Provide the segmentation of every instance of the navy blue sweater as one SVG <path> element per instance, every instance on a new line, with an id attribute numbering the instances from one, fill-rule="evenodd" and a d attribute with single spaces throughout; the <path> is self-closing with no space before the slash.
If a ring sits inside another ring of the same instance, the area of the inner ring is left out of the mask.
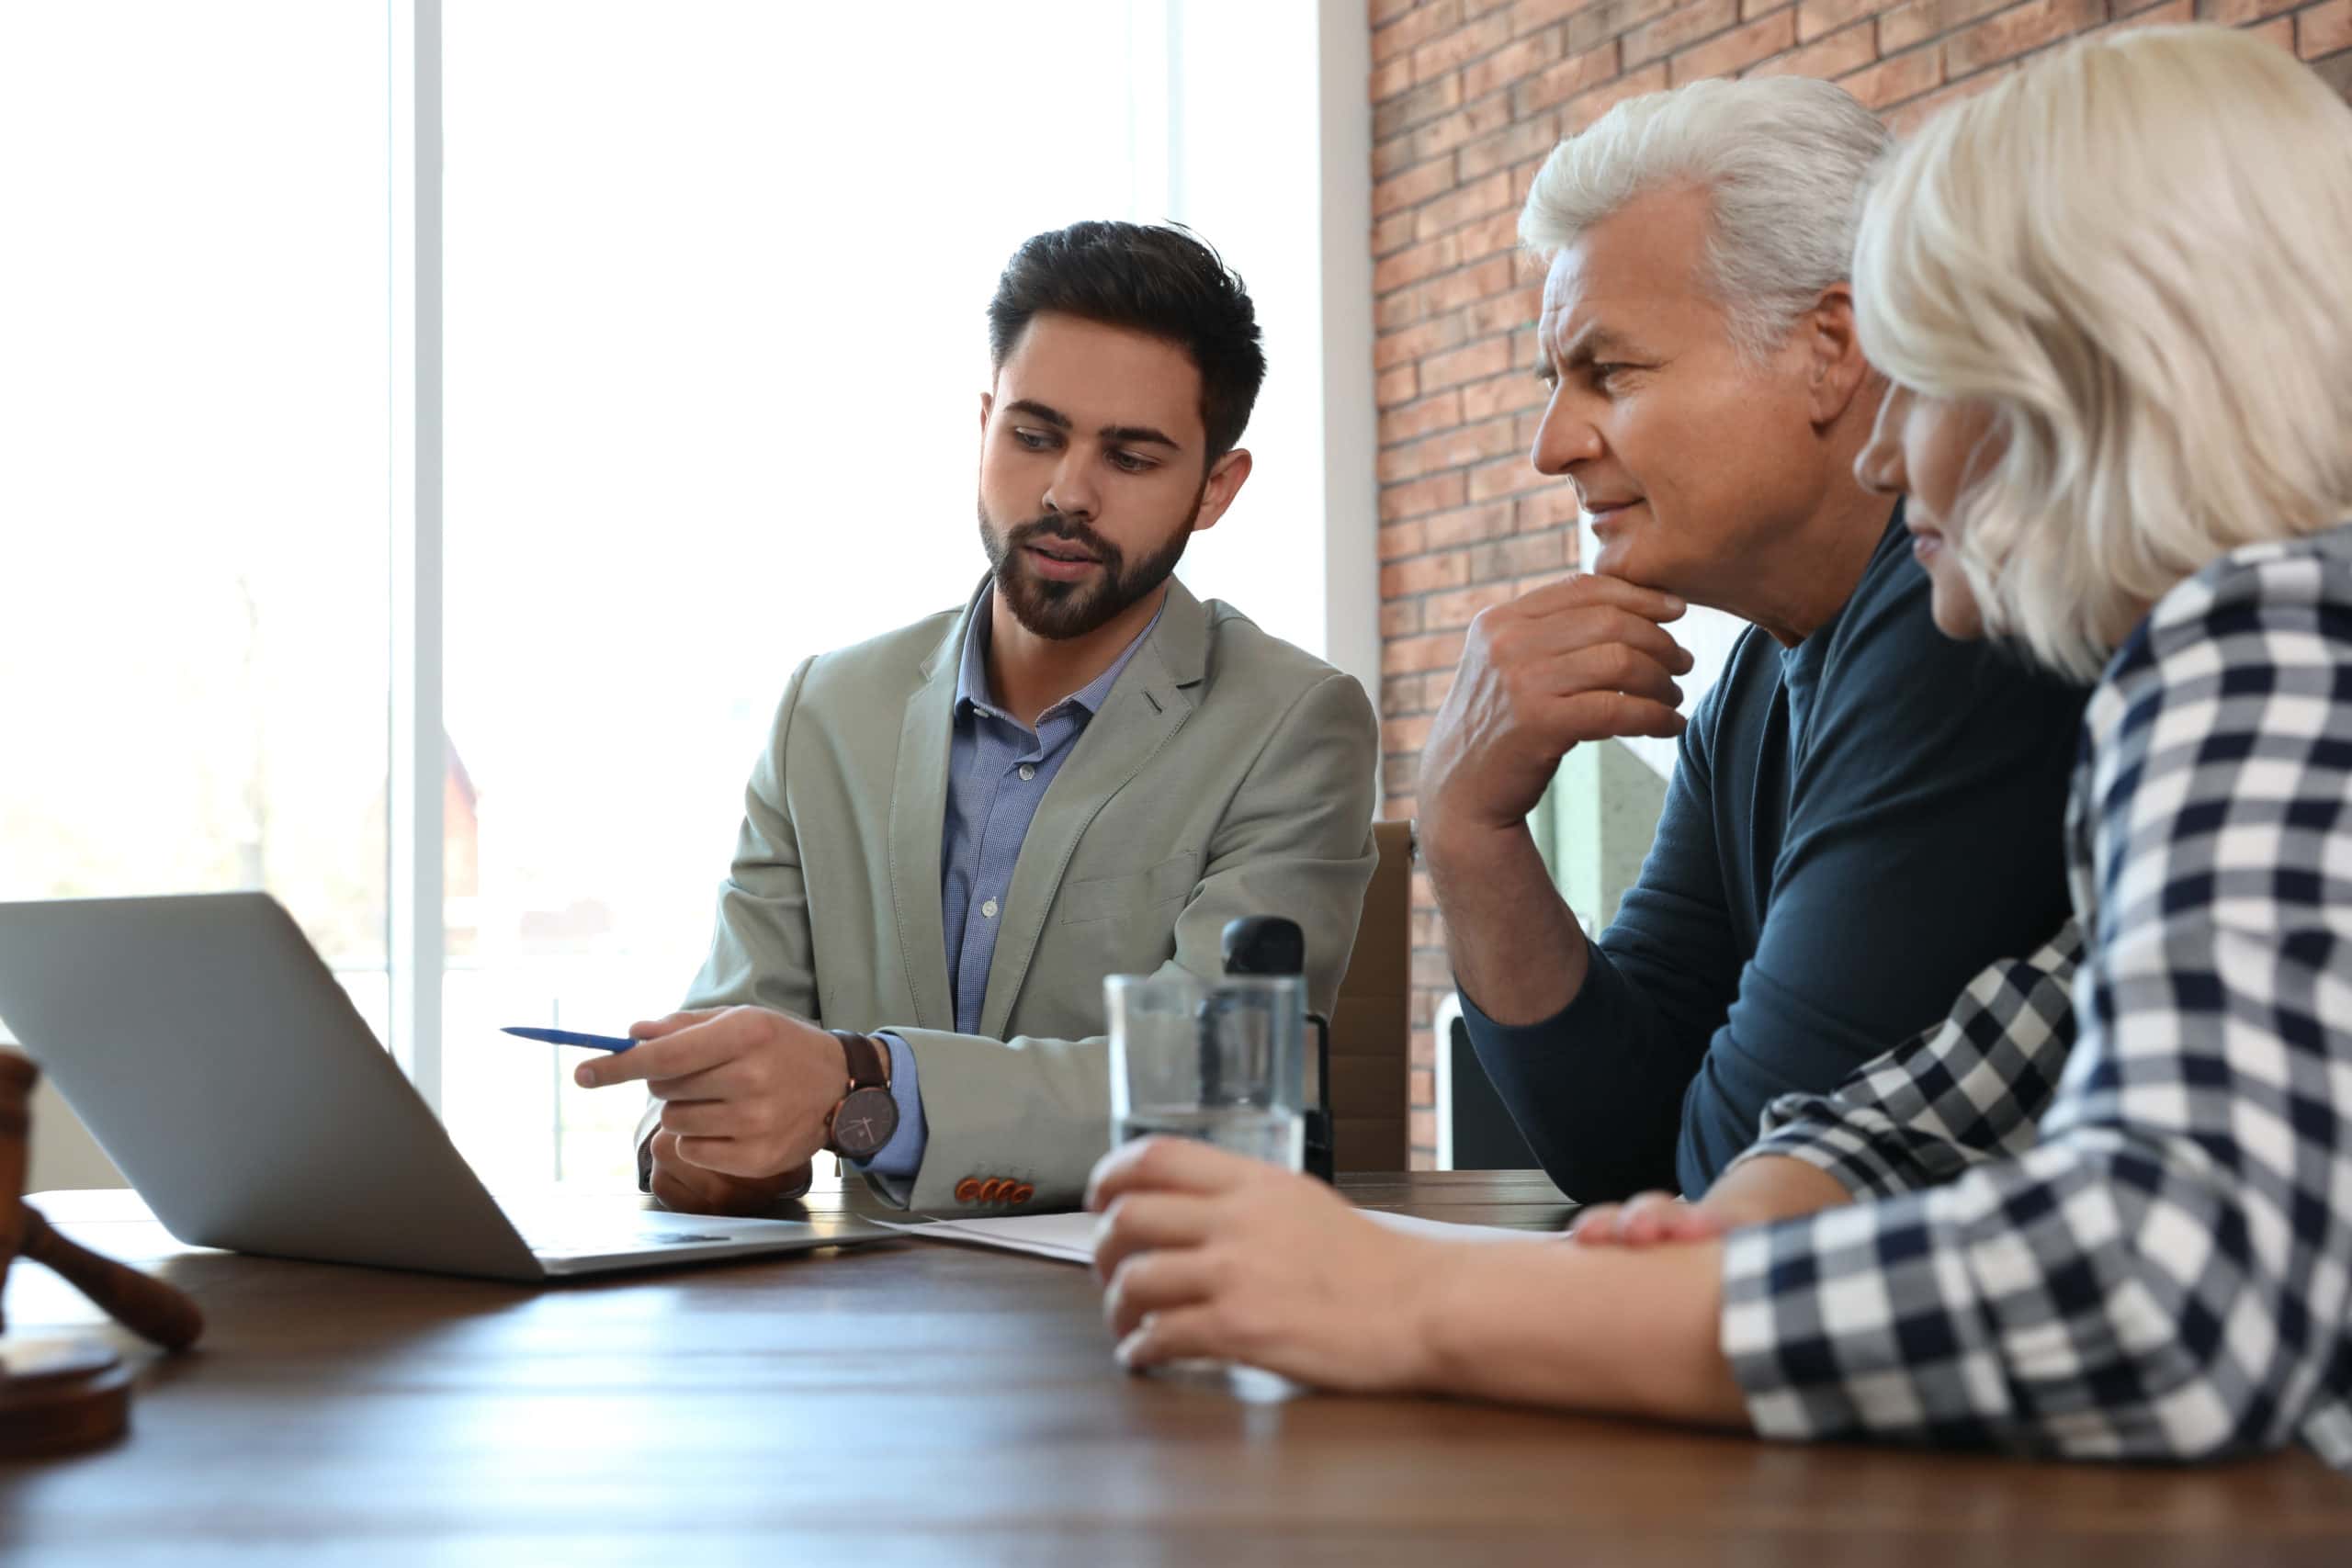
<path id="1" fill-rule="evenodd" d="M 1930 621 L 1928 578 L 1911 560 L 1899 507 L 1856 590 L 1837 617 L 1789 650 L 1751 627 L 1690 718 L 1648 857 L 1611 926 L 1592 946 L 1590 973 L 1578 996 L 1555 1018 L 1525 1027 L 1497 1024 L 1462 997 L 1473 1043 L 1535 1154 L 1564 1192 L 1589 1202 L 1657 1187 L 1697 1195 L 1757 1136 L 1759 1114 L 1781 1093 L 1827 1091 L 1857 1066 L 1944 1017 L 1964 983 L 1989 961 L 2032 951 L 2067 917 L 2062 819 L 2085 693 L 2031 672 L 2006 649 L 1943 638 Z"/>

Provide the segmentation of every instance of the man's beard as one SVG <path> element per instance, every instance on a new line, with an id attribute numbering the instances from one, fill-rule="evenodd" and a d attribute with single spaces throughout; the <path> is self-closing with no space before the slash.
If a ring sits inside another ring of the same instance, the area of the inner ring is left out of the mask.
<path id="1" fill-rule="evenodd" d="M 1034 635 L 1059 641 L 1086 636 L 1103 626 L 1167 581 L 1184 552 L 1204 493 L 1204 485 L 1182 525 L 1160 548 L 1128 567 L 1120 549 L 1082 520 L 1053 513 L 1012 527 L 1001 537 L 991 525 L 984 501 L 978 508 L 979 530 L 998 592 L 1020 625 Z M 1099 570 L 1075 582 L 1053 581 L 1036 574 L 1025 547 L 1047 539 L 1063 539 L 1094 557 Z"/>

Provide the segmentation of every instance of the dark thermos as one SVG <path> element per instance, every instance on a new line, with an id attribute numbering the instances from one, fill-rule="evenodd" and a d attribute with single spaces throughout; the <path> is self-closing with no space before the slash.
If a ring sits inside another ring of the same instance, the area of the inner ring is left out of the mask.
<path id="1" fill-rule="evenodd" d="M 1224 971 L 1230 976 L 1304 976 L 1305 941 L 1297 922 L 1280 917 L 1250 916 L 1234 919 L 1222 929 L 1221 955 Z M 1316 1037 L 1310 1081 L 1304 1089 L 1304 1162 L 1307 1173 L 1329 1183 L 1334 1173 L 1329 1074 L 1329 1020 L 1311 1010 L 1305 1016 Z"/>

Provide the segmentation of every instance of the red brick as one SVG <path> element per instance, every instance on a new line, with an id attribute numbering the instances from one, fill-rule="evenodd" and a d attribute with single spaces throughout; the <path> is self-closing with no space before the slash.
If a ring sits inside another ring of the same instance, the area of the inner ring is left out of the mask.
<path id="1" fill-rule="evenodd" d="M 1492 15 L 1463 27 L 1416 51 L 1413 59 L 1415 82 L 1433 81 L 1505 45 L 1511 37 L 1508 15 Z M 1465 90 L 1464 99 L 1476 96 Z"/>
<path id="2" fill-rule="evenodd" d="M 1418 597 L 1385 602 L 1381 605 L 1379 622 L 1380 635 L 1385 639 L 1417 634 L 1423 630 L 1423 607 L 1425 601 Z"/>
<path id="3" fill-rule="evenodd" d="M 1669 84 L 1676 86 L 1690 81 L 1729 74 L 1792 46 L 1795 40 L 1795 14 L 1793 9 L 1782 9 L 1673 56 L 1669 62 Z"/>
<path id="4" fill-rule="evenodd" d="M 1506 418 L 1432 435 L 1423 440 L 1381 451 L 1375 462 L 1381 483 L 1397 482 L 1449 468 L 1462 468 L 1514 451 L 1521 446 L 1511 420 Z"/>
<path id="5" fill-rule="evenodd" d="M 2197 0 L 2196 11 L 2198 19 L 2233 27 L 2240 26 L 2280 13 L 2292 10 L 2306 0 Z"/>
<path id="6" fill-rule="evenodd" d="M 1416 213 L 1418 237 L 1428 239 L 1462 227 L 1475 220 L 1499 211 L 1509 210 L 1515 218 L 1518 203 L 1507 174 L 1500 171 L 1472 185 L 1424 204 Z"/>
<path id="7" fill-rule="evenodd" d="M 1418 366 L 1405 365 L 1381 372 L 1375 377 L 1375 407 L 1385 408 L 1392 407 L 1410 400 L 1419 393 Z"/>
<path id="8" fill-rule="evenodd" d="M 1442 155 L 1477 139 L 1496 133 L 1510 124 L 1510 106 L 1505 99 L 1491 97 L 1476 102 L 1408 132 L 1389 146 L 1401 144 L 1415 161 Z M 1474 178 L 1491 170 L 1464 171 L 1462 177 Z"/>
<path id="9" fill-rule="evenodd" d="M 1734 26 L 1737 20 L 1737 0 L 1694 0 L 1621 39 L 1623 66 L 1629 69 L 1663 55 L 1671 54 Z"/>
<path id="10" fill-rule="evenodd" d="M 1539 408 L 1549 400 L 1544 384 L 1534 377 L 1504 375 L 1462 388 L 1461 394 L 1464 420 L 1469 420 Z"/>
<path id="11" fill-rule="evenodd" d="M 1898 136 L 1905 136 L 1943 109 L 1991 88 L 2015 71 L 2016 67 L 2011 63 L 1983 72 L 1906 104 L 1888 118 L 1889 128 Z"/>
<path id="12" fill-rule="evenodd" d="M 1458 241 L 1460 261 L 1465 264 L 1516 251 L 1518 245 L 1517 228 L 1519 203 L 1515 198 L 1510 205 L 1489 216 L 1465 225 L 1446 237 Z"/>
<path id="13" fill-rule="evenodd" d="M 2296 47 L 2295 22 L 2292 17 L 2283 16 L 2245 28 L 2249 34 L 2293 54 Z"/>
<path id="14" fill-rule="evenodd" d="M 1572 16 L 1568 24 L 1566 44 L 1572 53 L 1590 50 L 1671 10 L 1677 0 L 1601 0 Z"/>
<path id="15" fill-rule="evenodd" d="M 1838 30 L 1859 19 L 1868 17 L 1885 8 L 1884 0 L 1800 0 L 1798 10 L 1798 36 L 1801 41 L 1808 41 Z"/>
<path id="16" fill-rule="evenodd" d="M 1508 294 L 1476 302 L 1464 312 L 1465 336 L 1474 337 L 1515 330 L 1534 321 L 1540 312 L 1541 285 L 1532 283 Z"/>
<path id="17" fill-rule="evenodd" d="M 1370 24 L 1375 29 L 1385 26 L 1414 8 L 1420 0 L 1370 0 Z"/>
<path id="18" fill-rule="evenodd" d="M 1561 58 L 1561 30 L 1554 28 L 1522 38 L 1467 67 L 1462 75 L 1464 102 L 1475 102 L 1526 78 Z"/>
<path id="19" fill-rule="evenodd" d="M 1555 482 L 1535 470 L 1526 457 L 1515 456 L 1468 470 L 1467 498 L 1473 502 L 1483 502 L 1498 496 L 1512 495 Z"/>
<path id="20" fill-rule="evenodd" d="M 1378 423 L 1378 442 L 1383 447 L 1463 423 L 1463 402 L 1460 391 L 1450 390 L 1407 404 L 1382 414 Z"/>
<path id="21" fill-rule="evenodd" d="M 1381 681 L 1381 712 L 1384 718 L 1422 711 L 1419 701 L 1419 675 L 1405 676 L 1384 676 Z"/>
<path id="22" fill-rule="evenodd" d="M 1404 249 L 1374 264 L 1374 288 L 1375 296 L 1455 266 L 1460 261 L 1460 248 L 1453 235 Z"/>
<path id="23" fill-rule="evenodd" d="M 1408 1106 L 1415 1108 L 1432 1107 L 1434 1102 L 1434 1073 L 1429 1068 L 1412 1068 L 1408 1076 Z"/>
<path id="24" fill-rule="evenodd" d="M 1431 355 L 1457 346 L 1464 339 L 1464 327 L 1459 316 L 1447 316 L 1421 321 L 1375 337 L 1374 348 L 1374 369 L 1382 371 L 1405 363 L 1419 361 Z"/>
<path id="25" fill-rule="evenodd" d="M 1565 59 L 1515 87 L 1512 96 L 1516 112 L 1524 117 L 1558 104 L 1589 88 L 1600 85 L 1618 73 L 1615 45 L 1606 44 Z"/>
<path id="26" fill-rule="evenodd" d="M 1589 127 L 1611 108 L 1626 99 L 1667 89 L 1668 70 L 1665 62 L 1661 61 L 1573 98 L 1563 109 L 1563 134 L 1573 135 Z"/>
<path id="27" fill-rule="evenodd" d="M 1933 45 L 1888 59 L 1838 79 L 1839 85 L 1870 108 L 1880 109 L 1904 102 L 1942 85 L 1941 51 Z"/>
<path id="28" fill-rule="evenodd" d="M 2104 17 L 2104 0 L 2035 0 L 2031 3 L 2003 12 L 1946 40 L 1943 46 L 1947 78 L 1958 78 L 1978 69 L 2024 54 L 2098 25 Z"/>
<path id="29" fill-rule="evenodd" d="M 1875 30 L 1871 23 L 1863 22 L 1757 66 L 1749 74 L 1791 74 L 1833 80 L 1871 63 L 1876 57 Z"/>
<path id="30" fill-rule="evenodd" d="M 1383 141 L 1462 107 L 1459 75 L 1450 74 L 1384 100 L 1374 106 L 1374 140 Z"/>
<path id="31" fill-rule="evenodd" d="M 1389 720 L 1381 726 L 1383 751 L 1387 754 L 1419 753 L 1425 746 L 1432 720 L 1430 716 L 1417 716 Z"/>
<path id="32" fill-rule="evenodd" d="M 1466 626 L 1476 615 L 1485 609 L 1508 603 L 1517 595 L 1508 581 L 1488 581 L 1473 587 L 1431 596 L 1423 604 L 1426 624 L 1431 631 Z"/>
<path id="33" fill-rule="evenodd" d="M 2103 26 L 2090 29 L 2093 33 L 2105 34 L 2145 27 L 2187 24 L 2194 21 L 2194 0 L 2147 0 L 2141 8 L 2126 14 L 2119 14 L 2116 18 Z M 2286 27 L 2290 36 L 2289 49 L 2291 53 L 2292 17 L 2279 17 L 2277 22 Z"/>
<path id="34" fill-rule="evenodd" d="M 1376 105 L 1392 98 L 1408 89 L 1412 81 L 1410 59 L 1401 57 L 1374 66 L 1369 74 L 1367 96 L 1370 103 Z"/>
<path id="35" fill-rule="evenodd" d="M 1464 639 L 1459 631 L 1429 634 L 1392 641 L 1383 646 L 1383 673 L 1450 670 L 1459 660 Z"/>
<path id="36" fill-rule="evenodd" d="M 1417 521 L 1382 525 L 1377 531 L 1377 558 L 1384 562 L 1405 557 L 1421 554 L 1426 548 L 1426 529 L 1424 522 Z"/>
<path id="37" fill-rule="evenodd" d="M 1508 339 L 1494 338 L 1422 360 L 1419 367 L 1422 386 L 1430 391 L 1498 374 L 1510 367 L 1511 348 Z"/>
<path id="38" fill-rule="evenodd" d="M 2300 58 L 2312 61 L 2352 47 L 2352 0 L 2330 0 L 2295 14 L 2295 50 Z"/>
<path id="39" fill-rule="evenodd" d="M 1418 481 L 1383 488 L 1379 499 L 1381 521 L 1395 522 L 1464 505 L 1467 498 L 1465 476 L 1459 471 L 1434 475 Z"/>
<path id="40" fill-rule="evenodd" d="M 1414 225 L 1411 212 L 1408 210 L 1376 221 L 1372 229 L 1372 254 L 1376 260 L 1390 254 L 1412 243 Z"/>
<path id="41" fill-rule="evenodd" d="M 1506 169 L 1528 160 L 1548 155 L 1559 137 L 1557 117 L 1548 112 L 1521 117 L 1500 132 L 1464 145 L 1455 154 L 1459 177 L 1471 180 L 1497 169 Z"/>
<path id="42" fill-rule="evenodd" d="M 1476 547 L 1472 550 L 1468 574 L 1473 583 L 1516 581 L 1534 573 L 1562 570 L 1571 563 L 1567 535 L 1562 530 L 1551 530 Z"/>
<path id="43" fill-rule="evenodd" d="M 1507 255 L 1494 257 L 1439 276 L 1419 286 L 1431 315 L 1462 308 L 1483 299 L 1507 294 L 1520 279 L 1521 264 L 1518 258 Z"/>
<path id="44" fill-rule="evenodd" d="M 1518 0 L 1512 8 L 1513 30 L 1515 34 L 1526 34 L 1559 22 L 1591 5 L 1592 0 Z"/>
<path id="45" fill-rule="evenodd" d="M 1419 756 L 1408 753 L 1383 757 L 1380 768 L 1380 777 L 1384 793 L 1396 794 L 1417 790 Z M 1440 637 L 1459 637 L 1458 633 L 1429 634 Z"/>
<path id="46" fill-rule="evenodd" d="M 1464 587 L 1468 581 L 1466 556 L 1460 552 L 1415 557 L 1383 567 L 1379 574 L 1379 592 L 1383 600 Z"/>
<path id="47" fill-rule="evenodd" d="M 1412 53 L 1424 44 L 1459 25 L 1461 18 L 1461 0 L 1431 0 L 1389 25 L 1378 28 L 1371 36 L 1371 57 L 1375 63 Z"/>
<path id="48" fill-rule="evenodd" d="M 2010 0 L 1910 0 L 1880 13 L 1877 19 L 1881 55 L 1891 55 L 2003 7 Z"/>
<path id="49" fill-rule="evenodd" d="M 1372 209 L 1375 218 L 1420 204 L 1455 187 L 1455 166 L 1451 157 L 1443 157 L 1417 166 L 1388 178 L 1377 180 L 1373 187 Z"/>
<path id="50" fill-rule="evenodd" d="M 1411 1141 L 1411 1158 L 1416 1161 L 1415 1169 L 1434 1169 L 1437 1132 L 1437 1122 L 1434 1109 L 1416 1109 L 1408 1111 L 1408 1135 Z"/>
<path id="51" fill-rule="evenodd" d="M 1505 501 L 1434 514 L 1423 520 L 1426 547 L 1431 550 L 1453 549 L 1512 534 L 1514 526 L 1514 503 Z"/>
<path id="52" fill-rule="evenodd" d="M 1410 1032 L 1408 1043 L 1408 1058 L 1414 1066 L 1428 1066 L 1432 1065 L 1434 1057 L 1434 1034 L 1428 1016 L 1434 1011 L 1435 998 L 1424 991 L 1417 999 L 1422 1016 Z"/>

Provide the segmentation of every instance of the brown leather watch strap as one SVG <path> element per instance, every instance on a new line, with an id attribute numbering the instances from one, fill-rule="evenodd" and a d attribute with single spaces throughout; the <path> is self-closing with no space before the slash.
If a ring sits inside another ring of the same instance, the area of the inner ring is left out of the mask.
<path id="1" fill-rule="evenodd" d="M 830 1031 L 842 1043 L 849 1073 L 849 1084 L 852 1090 L 869 1088 L 887 1089 L 890 1087 L 890 1055 L 887 1046 L 872 1037 L 845 1031 Z"/>

